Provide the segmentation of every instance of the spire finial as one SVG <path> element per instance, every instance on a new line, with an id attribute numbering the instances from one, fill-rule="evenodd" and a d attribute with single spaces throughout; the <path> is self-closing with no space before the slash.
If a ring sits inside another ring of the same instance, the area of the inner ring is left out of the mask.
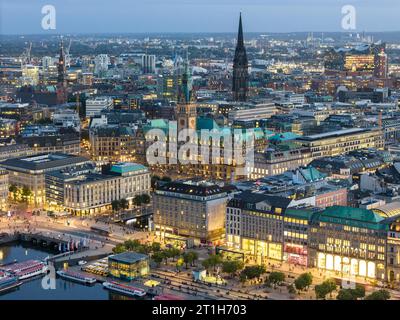
<path id="1" fill-rule="evenodd" d="M 242 45 L 244 44 L 243 35 L 242 20 L 241 11 L 240 14 L 239 20 L 238 37 L 238 44 Z"/>

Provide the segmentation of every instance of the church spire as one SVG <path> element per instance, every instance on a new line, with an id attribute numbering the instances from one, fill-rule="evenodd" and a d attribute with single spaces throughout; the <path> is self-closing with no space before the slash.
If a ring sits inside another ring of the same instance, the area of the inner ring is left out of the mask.
<path id="1" fill-rule="evenodd" d="M 240 46 L 244 46 L 243 32 L 242 25 L 242 19 L 241 14 L 240 12 L 239 23 L 238 34 L 237 45 Z"/>
<path id="2" fill-rule="evenodd" d="M 244 44 L 243 30 L 242 23 L 242 18 L 240 13 L 239 22 L 238 35 L 237 42 L 233 64 L 233 82 L 232 86 L 233 98 L 236 101 L 242 101 L 242 102 L 247 100 L 248 82 L 248 61 L 246 51 Z"/>

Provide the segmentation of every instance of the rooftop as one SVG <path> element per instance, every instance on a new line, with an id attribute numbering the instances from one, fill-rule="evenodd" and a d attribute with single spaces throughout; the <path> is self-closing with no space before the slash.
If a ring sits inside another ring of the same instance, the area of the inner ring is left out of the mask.
<path id="1" fill-rule="evenodd" d="M 194 183 L 192 182 L 185 182 L 179 181 L 177 182 L 171 182 L 161 185 L 157 187 L 157 191 L 166 191 L 168 192 L 184 194 L 196 196 L 200 196 L 204 197 L 213 195 L 226 193 L 227 189 L 211 183 L 199 182 Z"/>
<path id="2" fill-rule="evenodd" d="M 25 170 L 32 170 L 34 171 L 39 170 L 43 170 L 65 166 L 72 165 L 80 163 L 89 162 L 90 160 L 84 157 L 67 154 L 57 153 L 53 153 L 49 154 L 42 154 L 25 157 L 14 158 L 5 160 L 1 165 L 7 169 L 10 168 L 19 168 Z"/>
<path id="3" fill-rule="evenodd" d="M 376 213 L 371 210 L 342 206 L 333 206 L 327 208 L 322 212 L 314 216 L 320 221 L 353 226 L 355 227 L 371 229 L 380 230 L 385 230 L 385 224 L 380 223 L 385 219 Z"/>
<path id="4" fill-rule="evenodd" d="M 349 128 L 351 129 L 347 129 L 334 131 L 323 133 L 313 135 L 305 136 L 297 138 L 297 139 L 302 140 L 312 141 L 317 140 L 328 138 L 332 138 L 346 135 L 350 135 L 363 132 L 369 131 L 369 129 L 363 128 Z"/>
<path id="5" fill-rule="evenodd" d="M 108 259 L 111 260 L 117 261 L 123 263 L 130 264 L 134 263 L 148 259 L 148 257 L 147 255 L 134 252 L 131 252 L 127 251 L 129 252 L 125 252 L 118 254 L 109 256 Z"/>
<path id="6" fill-rule="evenodd" d="M 123 174 L 125 173 L 138 171 L 147 170 L 147 168 L 143 165 L 135 163 L 127 162 L 121 162 L 113 165 L 112 166 L 110 170 L 111 172 L 116 173 Z"/>

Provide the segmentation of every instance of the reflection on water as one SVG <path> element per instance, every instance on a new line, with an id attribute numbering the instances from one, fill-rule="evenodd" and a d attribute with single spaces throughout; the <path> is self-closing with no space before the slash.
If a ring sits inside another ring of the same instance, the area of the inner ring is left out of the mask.
<path id="1" fill-rule="evenodd" d="M 124 296 L 119 294 L 115 294 L 103 288 L 102 284 L 96 283 L 95 285 L 89 286 L 59 278 L 56 279 L 56 289 L 52 290 L 46 290 L 41 287 L 42 277 L 36 277 L 25 281 L 20 287 L 11 290 L 0 294 L 0 300 L 136 300 L 133 298 Z M 4 246 L 0 246 L 0 264 L 10 263 L 16 260 L 20 262 L 31 259 L 43 259 L 57 252 L 48 249 L 23 243 L 13 243 Z"/>

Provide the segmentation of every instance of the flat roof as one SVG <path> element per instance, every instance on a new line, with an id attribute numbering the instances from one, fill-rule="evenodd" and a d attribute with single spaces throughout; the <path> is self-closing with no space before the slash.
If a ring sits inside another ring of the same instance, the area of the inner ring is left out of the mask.
<path id="1" fill-rule="evenodd" d="M 113 164 L 110 171 L 115 173 L 119 173 L 123 174 L 124 173 L 137 171 L 146 170 L 148 168 L 143 165 L 135 163 L 128 162 L 122 163 L 123 162 L 119 163 Z"/>
<path id="2" fill-rule="evenodd" d="M 109 259 L 120 262 L 130 264 L 140 261 L 148 259 L 148 257 L 147 255 L 128 251 L 129 252 L 125 252 L 118 254 L 109 256 L 108 259 Z"/>
<path id="3" fill-rule="evenodd" d="M 18 168 L 24 170 L 42 170 L 60 167 L 85 162 L 90 160 L 86 158 L 69 154 L 57 153 L 51 153 L 47 154 L 42 154 L 29 156 L 25 156 L 6 160 L 0 165 L 7 169 Z"/>
<path id="4" fill-rule="evenodd" d="M 305 140 L 310 141 L 322 139 L 326 138 L 335 137 L 346 135 L 349 135 L 357 133 L 369 131 L 369 129 L 365 128 L 352 128 L 348 129 L 340 130 L 335 131 L 318 134 L 300 137 L 296 139 L 299 140 Z"/>

